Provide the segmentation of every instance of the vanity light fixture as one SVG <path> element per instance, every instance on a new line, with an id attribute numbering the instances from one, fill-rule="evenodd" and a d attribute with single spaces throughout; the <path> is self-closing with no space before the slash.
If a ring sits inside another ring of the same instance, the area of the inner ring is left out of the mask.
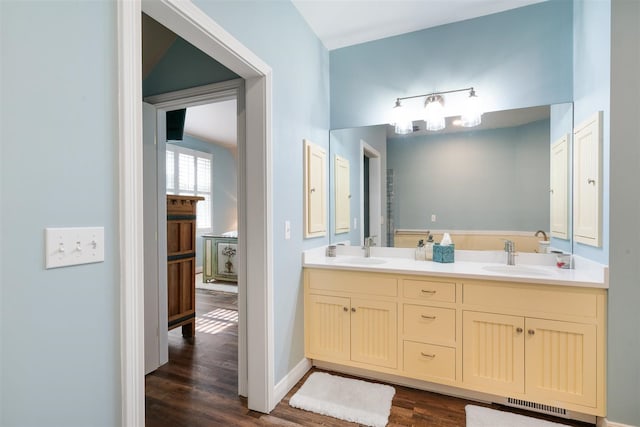
<path id="1" fill-rule="evenodd" d="M 400 101 L 404 100 L 418 98 L 425 98 L 424 107 L 424 116 L 427 131 L 438 131 L 444 129 L 445 125 L 445 118 L 444 99 L 443 95 L 458 92 L 468 91 L 469 95 L 462 109 L 460 120 L 456 120 L 456 124 L 464 127 L 473 127 L 479 125 L 481 122 L 482 111 L 480 107 L 478 97 L 473 87 L 446 91 L 434 92 L 428 94 L 403 97 L 397 98 L 393 110 L 393 123 L 396 134 L 408 134 L 413 132 L 412 122 Z"/>

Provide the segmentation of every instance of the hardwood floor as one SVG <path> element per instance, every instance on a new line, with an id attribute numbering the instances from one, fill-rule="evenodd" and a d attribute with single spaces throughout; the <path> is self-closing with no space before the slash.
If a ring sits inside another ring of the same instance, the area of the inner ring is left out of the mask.
<path id="1" fill-rule="evenodd" d="M 288 404 L 289 398 L 297 391 L 311 371 L 297 384 L 269 415 L 247 410 L 246 400 L 237 396 L 237 314 L 233 316 L 237 306 L 237 295 L 198 289 L 196 300 L 197 317 L 195 338 L 184 339 L 179 328 L 169 333 L 169 363 L 146 376 L 146 427 L 251 426 L 319 426 L 352 427 L 356 424 L 292 408 Z M 588 424 L 505 408 L 498 405 L 489 405 L 398 386 L 395 392 L 388 427 L 411 426 L 458 427 L 465 426 L 465 405 L 472 404 L 518 413 L 577 427 L 593 426 Z"/>

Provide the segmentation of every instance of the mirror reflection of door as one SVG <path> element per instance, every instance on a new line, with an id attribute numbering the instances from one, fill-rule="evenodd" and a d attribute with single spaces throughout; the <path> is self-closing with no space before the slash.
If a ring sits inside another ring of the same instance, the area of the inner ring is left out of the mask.
<path id="1" fill-rule="evenodd" d="M 370 217 L 371 213 L 370 208 L 370 177 L 369 158 L 365 155 L 363 158 L 364 189 L 363 196 L 364 209 L 363 212 L 364 217 L 363 226 L 364 237 L 366 238 L 371 236 L 370 229 Z"/>

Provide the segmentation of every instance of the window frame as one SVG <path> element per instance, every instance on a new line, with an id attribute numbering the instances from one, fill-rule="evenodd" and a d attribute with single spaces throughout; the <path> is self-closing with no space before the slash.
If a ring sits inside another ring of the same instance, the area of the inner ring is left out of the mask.
<path id="1" fill-rule="evenodd" d="M 179 141 L 167 141 L 165 157 L 169 151 L 173 153 L 173 165 L 166 164 L 165 176 L 166 190 L 166 194 L 197 196 L 208 197 L 210 217 L 209 218 L 209 227 L 200 227 L 198 219 L 201 215 L 197 216 L 196 221 L 196 233 L 201 234 L 213 232 L 213 221 L 214 217 L 213 200 L 213 154 L 207 152 L 189 148 L 179 145 Z M 194 191 L 181 191 L 179 188 L 179 154 L 189 155 L 193 157 L 194 171 Z M 203 159 L 209 161 L 210 176 L 209 191 L 199 191 L 198 186 L 198 159 Z M 169 187 L 169 178 L 168 174 L 171 167 L 173 171 L 173 186 Z"/>

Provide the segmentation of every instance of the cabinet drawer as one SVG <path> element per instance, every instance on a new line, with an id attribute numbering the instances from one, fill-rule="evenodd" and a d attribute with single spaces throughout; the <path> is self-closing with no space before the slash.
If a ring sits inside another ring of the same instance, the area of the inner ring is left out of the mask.
<path id="1" fill-rule="evenodd" d="M 411 298 L 424 301 L 455 302 L 456 298 L 455 283 L 451 282 L 444 282 L 421 280 L 411 280 L 403 279 L 404 289 L 403 293 L 405 298 Z"/>
<path id="2" fill-rule="evenodd" d="M 455 309 L 450 309 L 416 305 L 405 304 L 403 317 L 404 333 L 405 337 L 409 337 L 423 341 L 436 342 L 444 342 L 454 344 L 456 340 L 455 333 L 455 325 L 456 313 Z"/>
<path id="3" fill-rule="evenodd" d="M 522 311 L 524 315 L 529 312 L 569 315 L 595 318 L 597 314 L 598 296 L 597 291 L 577 288 L 528 287 L 527 285 L 515 284 L 499 284 L 488 282 L 480 282 L 476 283 L 465 283 L 463 287 L 463 301 L 464 305 L 488 306 L 493 310 L 501 308 Z"/>
<path id="4" fill-rule="evenodd" d="M 332 270 L 308 270 L 309 286 L 311 290 L 326 290 L 348 292 L 361 293 L 369 295 L 390 296 L 397 296 L 397 280 L 395 277 L 382 274 L 338 271 Z"/>
<path id="5" fill-rule="evenodd" d="M 404 372 L 412 376 L 421 377 L 439 378 L 454 381 L 455 375 L 456 352 L 455 348 L 426 344 L 409 341 L 404 341 Z"/>

